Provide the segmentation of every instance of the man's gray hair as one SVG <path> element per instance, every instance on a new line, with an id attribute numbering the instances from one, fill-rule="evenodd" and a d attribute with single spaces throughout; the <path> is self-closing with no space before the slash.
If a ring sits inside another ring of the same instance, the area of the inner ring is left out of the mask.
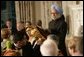
<path id="1" fill-rule="evenodd" d="M 55 41 L 50 39 L 47 39 L 47 41 L 46 39 L 40 47 L 40 51 L 43 57 L 44 56 L 57 56 L 58 55 L 58 51 L 59 51 L 58 47 Z"/>
<path id="2" fill-rule="evenodd" d="M 51 34 L 47 36 L 47 39 L 51 39 L 54 40 L 58 45 L 59 43 L 59 37 L 57 35 Z"/>

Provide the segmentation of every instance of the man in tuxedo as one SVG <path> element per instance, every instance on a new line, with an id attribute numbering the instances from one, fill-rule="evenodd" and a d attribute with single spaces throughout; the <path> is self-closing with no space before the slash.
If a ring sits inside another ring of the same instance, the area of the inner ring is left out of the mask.
<path id="1" fill-rule="evenodd" d="M 13 37 L 14 44 L 12 45 L 12 49 L 18 50 L 22 56 L 32 56 L 33 54 L 33 49 L 30 42 L 29 43 L 25 37 L 24 39 L 24 36 L 17 33 L 15 34 L 14 35 L 14 39 Z"/>
<path id="2" fill-rule="evenodd" d="M 29 39 L 29 37 L 26 32 L 25 26 L 23 21 L 19 21 L 21 22 L 17 22 L 17 32 L 15 33 L 17 33 L 24 36 L 24 38 L 25 36 L 28 41 Z"/>

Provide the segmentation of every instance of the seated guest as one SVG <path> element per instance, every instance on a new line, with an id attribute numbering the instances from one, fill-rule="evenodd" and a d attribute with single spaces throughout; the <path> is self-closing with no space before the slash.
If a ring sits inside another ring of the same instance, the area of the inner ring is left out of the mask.
<path id="1" fill-rule="evenodd" d="M 10 31 L 11 32 L 12 27 L 12 23 L 11 19 L 7 19 L 6 21 L 6 25 L 7 27 Z"/>
<path id="2" fill-rule="evenodd" d="M 31 40 L 36 40 L 37 38 L 37 41 L 40 37 L 42 39 L 46 39 L 46 34 L 45 36 L 46 33 L 43 29 L 36 27 L 35 28 L 31 30 L 31 35 L 35 38 Z"/>
<path id="3" fill-rule="evenodd" d="M 25 35 L 23 36 L 27 38 L 28 40 L 29 38 L 29 37 L 26 32 L 24 24 L 24 22 L 20 21 L 21 22 L 17 22 L 17 33 L 22 34 L 20 35 Z M 15 34 L 16 34 L 16 33 L 15 32 Z"/>
<path id="4" fill-rule="evenodd" d="M 31 42 L 32 46 L 33 46 L 35 42 L 38 38 L 36 35 L 36 29 L 32 29 L 30 32 L 31 37 L 30 37 L 29 41 Z"/>
<path id="5" fill-rule="evenodd" d="M 48 39 L 44 41 L 40 48 L 40 53 L 41 51 L 42 56 L 57 56 L 58 54 L 58 48 L 55 42 L 51 40 Z"/>
<path id="6" fill-rule="evenodd" d="M 70 56 L 83 56 L 83 36 L 74 36 L 70 37 L 70 38 L 68 42 L 68 49 Z"/>
<path id="7" fill-rule="evenodd" d="M 11 19 L 7 19 L 5 24 L 3 28 L 8 28 L 12 35 L 13 34 L 16 32 L 16 25 L 13 25 L 13 23 Z M 15 21 L 14 19 L 13 21 Z"/>
<path id="8" fill-rule="evenodd" d="M 13 44 L 13 36 L 12 36 L 15 32 L 16 34 L 17 29 L 16 31 L 16 25 L 12 25 L 17 23 L 14 23 L 15 20 L 14 19 L 12 23 L 12 19 L 7 19 L 6 21 L 5 28 L 7 28 L 10 32 L 10 37 L 9 37 L 12 41 Z"/>
<path id="9" fill-rule="evenodd" d="M 1 38 L 4 40 L 1 42 L 1 46 L 2 52 L 7 49 L 11 48 L 12 42 L 9 37 L 10 36 L 10 32 L 7 28 L 3 28 L 2 30 L 1 28 Z"/>
<path id="10" fill-rule="evenodd" d="M 50 39 L 51 35 L 49 35 L 45 41 L 43 43 L 40 48 L 40 53 L 41 51 L 42 56 L 64 56 L 60 53 L 59 52 L 58 46 L 57 43 L 59 42 L 57 42 L 51 38 Z"/>
<path id="11" fill-rule="evenodd" d="M 32 56 L 33 54 L 33 49 L 30 42 L 29 43 L 25 37 L 24 39 L 24 36 L 19 34 L 15 34 L 13 40 L 14 40 L 14 44 L 12 45 L 12 49 L 17 50 L 20 52 L 21 56 Z"/>
<path id="12" fill-rule="evenodd" d="M 43 38 L 41 37 L 43 37 L 37 28 L 35 26 L 35 28 L 31 30 L 31 34 L 32 36 L 31 41 L 30 41 L 34 50 L 35 57 L 36 56 L 41 56 L 40 50 L 40 46 L 45 39 Z"/>

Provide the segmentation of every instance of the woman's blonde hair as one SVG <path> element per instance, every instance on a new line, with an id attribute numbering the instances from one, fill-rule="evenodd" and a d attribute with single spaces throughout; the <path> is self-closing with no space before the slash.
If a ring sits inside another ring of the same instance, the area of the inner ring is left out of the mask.
<path id="1" fill-rule="evenodd" d="M 71 36 L 68 42 L 68 48 L 73 49 L 75 50 L 73 51 L 78 50 L 82 53 L 83 53 L 83 37 L 81 36 Z"/>

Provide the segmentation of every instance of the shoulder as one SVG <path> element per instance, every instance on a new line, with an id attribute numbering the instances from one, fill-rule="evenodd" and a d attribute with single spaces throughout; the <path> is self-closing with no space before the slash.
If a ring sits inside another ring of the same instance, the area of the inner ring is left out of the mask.
<path id="1" fill-rule="evenodd" d="M 57 22 L 55 20 L 51 20 L 49 23 L 49 26 L 52 26 L 56 24 Z"/>
<path id="2" fill-rule="evenodd" d="M 27 47 L 31 46 L 31 44 L 32 43 L 28 42 L 26 44 Z"/>
<path id="3" fill-rule="evenodd" d="M 32 46 L 30 42 L 28 42 L 23 48 L 24 50 L 31 51 L 29 50 L 33 51 L 33 50 Z"/>

